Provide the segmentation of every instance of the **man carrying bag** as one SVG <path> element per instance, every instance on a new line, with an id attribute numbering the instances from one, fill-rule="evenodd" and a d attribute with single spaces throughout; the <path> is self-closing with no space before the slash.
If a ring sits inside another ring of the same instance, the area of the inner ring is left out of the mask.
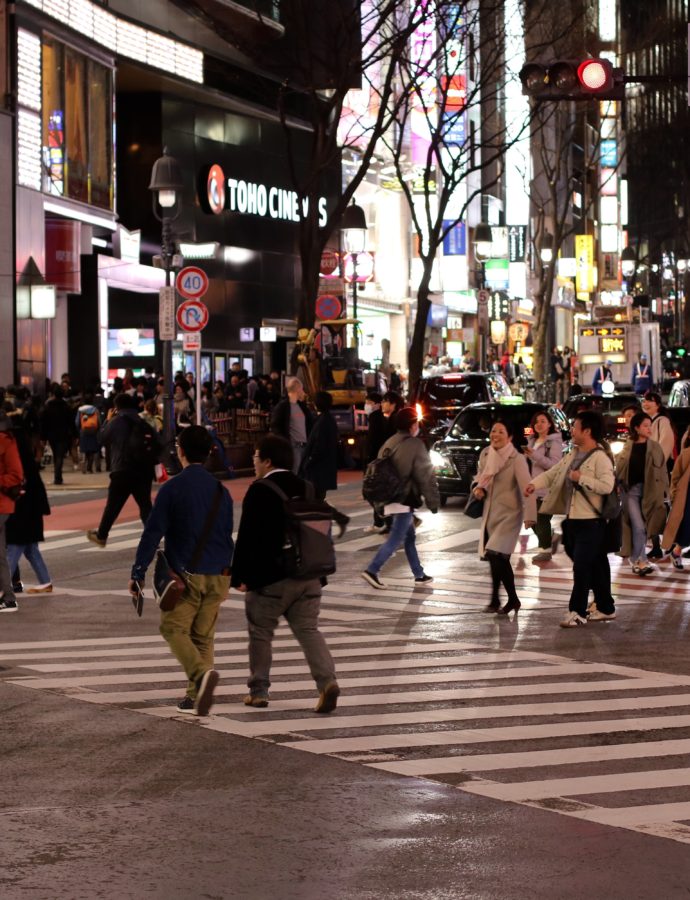
<path id="1" fill-rule="evenodd" d="M 611 579 L 607 551 L 607 523 L 604 513 L 605 502 L 616 486 L 613 464 L 600 443 L 603 439 L 604 429 L 602 417 L 594 411 L 582 411 L 575 416 L 571 433 L 574 449 L 553 467 L 534 478 L 526 488 L 525 494 L 529 495 L 539 488 L 548 488 L 548 493 L 542 502 L 541 511 L 550 514 L 564 514 L 563 529 L 564 547 L 573 564 L 573 582 L 568 615 L 560 622 L 561 627 L 574 628 L 595 621 L 611 620 L 616 618 L 614 601 L 611 594 Z M 588 597 L 590 589 L 594 595 L 595 603 L 588 614 Z"/>
<path id="2" fill-rule="evenodd" d="M 184 471 L 161 487 L 139 543 L 129 586 L 131 596 L 136 597 L 143 584 L 146 571 L 154 557 L 161 539 L 165 537 L 165 560 L 173 572 L 180 576 L 185 586 L 179 601 L 169 610 L 162 609 L 160 631 L 183 668 L 188 679 L 186 695 L 177 706 L 179 711 L 207 715 L 213 702 L 213 693 L 220 677 L 214 667 L 214 634 L 220 605 L 228 594 L 230 580 L 229 576 L 233 550 L 233 507 L 230 495 L 204 467 L 212 445 L 212 440 L 206 429 L 200 426 L 191 426 L 181 431 L 176 452 Z"/>

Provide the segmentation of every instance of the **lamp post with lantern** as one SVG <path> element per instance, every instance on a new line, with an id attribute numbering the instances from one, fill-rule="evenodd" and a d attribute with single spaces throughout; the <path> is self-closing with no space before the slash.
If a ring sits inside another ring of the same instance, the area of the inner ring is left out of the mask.
<path id="1" fill-rule="evenodd" d="M 357 305 L 358 295 L 358 255 L 366 250 L 367 224 L 364 210 L 353 200 L 352 204 L 346 208 L 341 221 L 341 227 L 345 248 L 352 260 L 353 308 L 353 318 L 357 321 L 358 313 Z M 357 323 L 355 322 L 353 329 L 353 338 L 352 345 L 358 352 L 358 340 Z"/>
<path id="2" fill-rule="evenodd" d="M 183 187 L 183 181 L 179 165 L 174 157 L 170 156 L 166 147 L 163 151 L 163 156 L 153 164 L 149 189 L 152 193 L 153 214 L 161 224 L 161 256 L 153 260 L 154 265 L 165 270 L 166 299 L 172 286 L 172 272 L 181 265 L 182 259 L 176 252 L 172 236 L 172 223 L 179 216 L 181 192 Z M 164 392 L 163 397 L 163 418 L 164 464 L 168 470 L 177 470 L 174 446 L 175 437 L 174 428 L 174 397 L 172 387 L 172 348 L 173 336 L 162 339 Z M 173 292 L 173 317 L 175 304 Z"/>

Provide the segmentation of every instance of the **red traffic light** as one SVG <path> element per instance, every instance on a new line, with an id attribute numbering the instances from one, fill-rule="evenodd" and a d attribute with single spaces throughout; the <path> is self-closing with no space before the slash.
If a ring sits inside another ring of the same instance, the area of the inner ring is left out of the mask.
<path id="1" fill-rule="evenodd" d="M 593 94 L 598 94 L 610 91 L 613 86 L 614 81 L 612 64 L 607 60 L 603 59 L 587 59 L 580 63 L 577 70 L 577 75 L 582 91 Z"/>

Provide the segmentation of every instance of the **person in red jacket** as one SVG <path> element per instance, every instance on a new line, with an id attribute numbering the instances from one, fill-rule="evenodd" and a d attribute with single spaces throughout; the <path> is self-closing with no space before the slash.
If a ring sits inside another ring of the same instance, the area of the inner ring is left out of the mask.
<path id="1" fill-rule="evenodd" d="M 23 471 L 16 442 L 10 431 L 11 425 L 7 412 L 0 410 L 0 593 L 0 612 L 15 612 L 18 608 L 7 559 L 5 527 L 7 520 L 15 508 L 15 500 L 23 480 Z"/>

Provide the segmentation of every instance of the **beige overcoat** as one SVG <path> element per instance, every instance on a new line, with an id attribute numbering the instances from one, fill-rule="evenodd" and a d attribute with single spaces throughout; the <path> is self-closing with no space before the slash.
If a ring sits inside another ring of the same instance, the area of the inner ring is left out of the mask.
<path id="1" fill-rule="evenodd" d="M 682 450 L 675 463 L 671 476 L 670 492 L 671 508 L 662 538 L 662 547 L 666 549 L 670 548 L 674 541 L 684 516 L 688 490 L 688 483 L 690 479 L 690 447 Z"/>
<path id="2" fill-rule="evenodd" d="M 666 523 L 665 496 L 668 492 L 668 473 L 665 453 L 660 444 L 650 438 L 647 442 L 645 458 L 644 483 L 641 508 L 649 536 L 660 534 Z M 627 486 L 630 457 L 634 441 L 629 438 L 616 461 L 616 473 L 623 486 Z M 619 555 L 628 558 L 632 551 L 632 534 L 629 516 L 624 504 L 622 522 L 622 543 Z"/>
<path id="3" fill-rule="evenodd" d="M 494 478 L 488 490 L 484 504 L 480 536 L 479 555 L 483 556 L 486 550 L 510 555 L 514 550 L 524 521 L 536 521 L 536 500 L 534 494 L 525 499 L 524 491 L 530 480 L 530 473 L 526 458 L 513 447 L 507 462 Z M 478 476 L 483 473 L 489 448 L 482 450 L 479 461 Z"/>

